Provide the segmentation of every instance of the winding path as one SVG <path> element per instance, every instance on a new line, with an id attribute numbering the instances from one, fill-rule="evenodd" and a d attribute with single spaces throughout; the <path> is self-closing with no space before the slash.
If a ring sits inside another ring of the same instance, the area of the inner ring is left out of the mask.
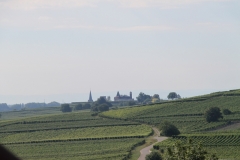
<path id="1" fill-rule="evenodd" d="M 137 159 L 140 160 L 145 160 L 146 154 L 147 156 L 150 152 L 150 149 L 153 148 L 153 145 L 164 140 L 168 138 L 169 137 L 159 137 L 160 133 L 156 128 L 153 128 L 154 131 L 156 135 L 155 137 L 152 137 L 158 141 L 153 144 L 149 146 L 144 148 L 141 150 L 140 151 L 141 154 L 139 158 Z"/>

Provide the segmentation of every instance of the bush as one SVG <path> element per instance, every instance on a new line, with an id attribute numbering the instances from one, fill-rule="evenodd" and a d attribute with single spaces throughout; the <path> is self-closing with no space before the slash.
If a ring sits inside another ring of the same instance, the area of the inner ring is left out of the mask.
<path id="1" fill-rule="evenodd" d="M 226 115 L 230 115 L 232 112 L 228 109 L 223 109 L 223 114 Z"/>
<path id="2" fill-rule="evenodd" d="M 165 122 L 160 125 L 161 135 L 164 136 L 169 136 L 176 135 L 180 134 L 180 132 L 177 127 L 170 123 L 165 121 Z"/>
<path id="3" fill-rule="evenodd" d="M 218 121 L 219 118 L 223 118 L 222 113 L 221 113 L 219 108 L 217 107 L 212 107 L 210 108 L 206 111 L 204 115 L 206 119 L 207 122 L 214 122 Z"/>
<path id="4" fill-rule="evenodd" d="M 197 144 L 193 143 L 191 139 L 189 140 L 188 140 L 187 144 L 183 144 L 182 142 L 176 142 L 173 146 L 173 148 L 167 148 L 166 154 L 164 156 L 165 159 L 172 160 L 218 160 L 218 158 L 215 154 L 211 154 L 206 151 L 202 146 L 201 144 Z"/>
<path id="5" fill-rule="evenodd" d="M 69 104 L 61 104 L 61 111 L 64 112 L 71 112 L 72 110 Z"/>
<path id="6" fill-rule="evenodd" d="M 151 152 L 149 155 L 146 155 L 145 160 L 162 160 L 162 157 L 160 153 L 156 151 Z"/>

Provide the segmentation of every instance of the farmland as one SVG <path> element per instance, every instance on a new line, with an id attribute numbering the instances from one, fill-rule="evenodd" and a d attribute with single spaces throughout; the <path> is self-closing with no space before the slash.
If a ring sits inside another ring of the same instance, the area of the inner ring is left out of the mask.
<path id="1" fill-rule="evenodd" d="M 221 92 L 185 99 L 170 101 L 156 104 L 128 107 L 115 109 L 95 115 L 88 111 L 81 111 L 69 113 L 62 113 L 52 108 L 50 112 L 39 110 L 40 114 L 33 111 L 22 111 L 11 113 L 2 113 L 6 116 L 0 123 L 0 142 L 6 147 L 21 158 L 29 160 L 32 159 L 46 159 L 50 160 L 57 159 L 120 159 L 128 159 L 131 155 L 131 151 L 138 145 L 143 144 L 146 137 L 153 133 L 150 125 L 157 127 L 164 121 L 168 121 L 175 125 L 180 130 L 181 134 L 157 144 L 160 148 L 165 149 L 172 146 L 177 141 L 185 142 L 190 138 L 197 143 L 201 142 L 208 152 L 215 153 L 222 159 L 239 159 L 240 155 L 238 151 L 240 148 L 239 124 L 240 118 L 240 93 L 238 89 L 233 91 Z M 226 108 L 232 111 L 232 115 L 225 115 L 219 121 L 209 123 L 205 121 L 204 114 L 205 110 L 212 106 L 216 106 L 222 109 Z M 7 115 L 11 115 L 7 120 Z"/>
<path id="2" fill-rule="evenodd" d="M 8 120 L 1 121 L 0 126 L 1 129 L 0 134 L 0 142 L 11 151 L 21 158 L 24 159 L 123 159 L 129 156 L 132 149 L 137 145 L 144 143 L 144 137 L 146 137 L 152 133 L 151 127 L 135 122 L 103 118 L 98 116 L 92 116 L 92 113 L 88 112 L 82 112 L 65 113 L 45 115 L 22 118 L 11 118 Z"/>
<path id="3" fill-rule="evenodd" d="M 130 120 L 136 122 L 153 125 L 158 127 L 162 122 L 167 121 L 173 124 L 180 130 L 181 134 L 179 135 L 157 144 L 160 148 L 165 149 L 172 146 L 175 142 L 179 140 L 185 142 L 190 137 L 195 143 L 201 142 L 208 151 L 212 153 L 217 153 L 219 157 L 224 159 L 228 158 L 233 159 L 239 159 L 240 155 L 239 151 L 240 147 L 239 135 L 240 131 L 238 125 L 232 125 L 236 128 L 230 127 L 230 125 L 240 122 L 240 90 L 233 90 L 231 91 L 219 92 L 201 96 L 185 99 L 177 100 L 156 104 L 147 105 L 130 107 L 128 108 L 108 111 L 101 114 L 104 117 L 119 119 Z M 218 107 L 222 110 L 223 109 L 228 109 L 232 111 L 232 115 L 224 115 L 223 119 L 219 119 L 219 121 L 209 123 L 205 121 L 204 115 L 205 111 L 211 107 Z M 220 129 L 224 127 L 225 129 Z"/>
<path id="4" fill-rule="evenodd" d="M 208 95 L 193 98 L 185 99 L 163 103 L 145 106 L 140 106 L 123 109 L 116 110 L 112 110 L 107 112 L 102 113 L 103 116 L 112 118 L 130 120 L 137 122 L 155 125 L 159 125 L 162 121 L 169 121 L 180 129 L 181 132 L 185 133 L 201 131 L 205 131 L 214 129 L 214 128 L 226 125 L 231 121 L 236 121 L 240 120 L 240 114 L 239 110 L 240 104 L 240 96 L 238 91 L 229 92 L 225 92 L 216 94 L 216 93 Z M 227 108 L 234 113 L 230 115 L 225 115 L 224 118 L 217 122 L 211 123 L 207 123 L 204 118 L 203 114 L 208 108 L 214 106 L 218 106 L 221 110 Z"/>

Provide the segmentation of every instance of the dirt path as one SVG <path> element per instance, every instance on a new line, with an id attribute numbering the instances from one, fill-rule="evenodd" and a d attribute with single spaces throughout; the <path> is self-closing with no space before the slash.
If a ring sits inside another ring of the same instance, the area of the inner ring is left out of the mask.
<path id="1" fill-rule="evenodd" d="M 166 137 L 159 137 L 160 133 L 156 128 L 153 128 L 154 131 L 156 135 L 155 137 L 152 137 L 158 141 L 153 144 L 149 146 L 144 148 L 141 150 L 140 151 L 141 154 L 139 158 L 137 159 L 140 160 L 145 160 L 146 154 L 147 156 L 150 152 L 150 149 L 153 148 L 153 145 L 166 139 L 168 138 Z"/>

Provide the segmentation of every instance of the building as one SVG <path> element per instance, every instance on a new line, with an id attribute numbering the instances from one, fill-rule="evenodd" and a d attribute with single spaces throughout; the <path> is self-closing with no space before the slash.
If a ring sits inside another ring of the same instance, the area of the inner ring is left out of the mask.
<path id="1" fill-rule="evenodd" d="M 120 95 L 118 90 L 116 97 L 115 95 L 114 100 L 115 101 L 134 101 L 134 99 L 132 97 L 132 92 L 130 92 L 130 96 L 124 95 Z"/>
<path id="2" fill-rule="evenodd" d="M 90 90 L 89 98 L 88 102 L 93 102 L 91 91 Z"/>

